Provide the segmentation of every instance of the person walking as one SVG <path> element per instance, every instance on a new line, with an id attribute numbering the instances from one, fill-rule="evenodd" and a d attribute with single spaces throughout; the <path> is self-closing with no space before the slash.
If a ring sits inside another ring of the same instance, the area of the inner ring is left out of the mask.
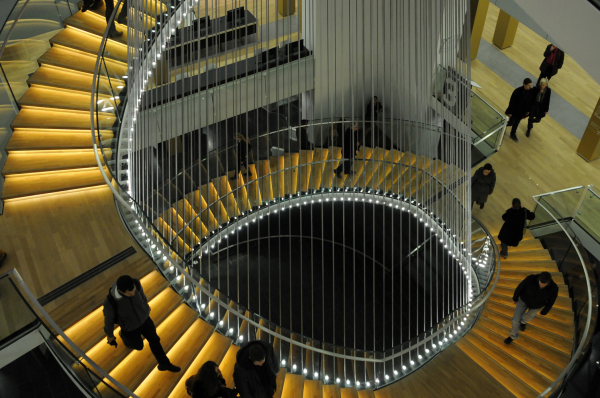
<path id="1" fill-rule="evenodd" d="M 240 398 L 272 398 L 277 388 L 276 379 L 279 370 L 279 362 L 275 354 L 272 346 L 267 343 L 259 340 L 246 343 L 236 354 L 236 362 L 233 375 L 236 388 Z"/>
<path id="2" fill-rule="evenodd" d="M 519 335 L 519 331 L 525 331 L 527 323 L 531 321 L 538 313 L 545 316 L 551 309 L 558 295 L 558 286 L 553 281 L 549 272 L 541 272 L 543 273 L 529 275 L 519 284 L 515 290 L 513 297 L 513 302 L 516 306 L 512 322 L 512 328 L 509 336 L 504 341 L 505 344 L 511 344 Z"/>
<path id="3" fill-rule="evenodd" d="M 252 177 L 252 173 L 248 166 L 248 143 L 245 138 L 241 133 L 236 133 L 237 147 L 237 161 L 238 159 L 237 173 L 229 179 L 233 180 L 237 179 L 241 171 L 242 166 L 246 168 L 248 178 Z"/>
<path id="4" fill-rule="evenodd" d="M 123 275 L 112 285 L 104 302 L 103 312 L 105 321 L 104 330 L 107 336 L 107 344 L 117 346 L 116 339 L 114 335 L 114 325 L 118 324 L 121 328 L 120 335 L 125 346 L 140 352 L 144 347 L 142 336 L 146 338 L 153 354 L 158 362 L 158 371 L 180 372 L 181 368 L 172 364 L 166 355 L 156 332 L 156 327 L 150 316 L 150 309 L 140 281 L 127 275 Z"/>
<path id="5" fill-rule="evenodd" d="M 538 85 L 542 78 L 546 78 L 548 81 L 552 77 L 557 74 L 558 70 L 562 68 L 564 61 L 564 52 L 557 47 L 550 43 L 546 48 L 544 55 L 544 59 L 540 66 L 540 75 L 538 79 Z"/>
<path id="6" fill-rule="evenodd" d="M 358 139 L 359 137 L 358 124 L 356 123 L 353 128 L 348 128 L 344 133 L 342 145 L 342 156 L 347 159 L 343 162 L 340 162 L 339 166 L 334 170 L 335 173 L 338 178 L 343 178 L 342 171 L 344 175 L 345 174 L 353 174 L 353 171 L 351 169 L 356 155 L 356 151 L 360 148 L 360 143 Z"/>
<path id="7" fill-rule="evenodd" d="M 371 100 L 367 106 L 365 114 L 365 120 L 366 122 L 370 122 L 372 120 L 377 121 L 379 117 L 383 110 L 382 104 L 378 101 L 378 97 L 374 96 L 372 102 Z"/>
<path id="8" fill-rule="evenodd" d="M 512 207 L 505 212 L 502 217 L 504 223 L 497 238 L 501 241 L 501 251 L 500 253 L 505 260 L 508 256 L 508 246 L 517 247 L 520 242 L 523 238 L 526 221 L 535 219 L 535 214 L 527 209 L 521 206 L 521 200 L 515 197 L 512 202 Z"/>
<path id="9" fill-rule="evenodd" d="M 472 207 L 475 202 L 483 209 L 489 195 L 492 195 L 496 182 L 496 174 L 491 164 L 487 163 L 476 171 L 471 180 L 472 192 Z"/>
<path id="10" fill-rule="evenodd" d="M 539 123 L 543 117 L 544 117 L 548 114 L 551 95 L 551 90 L 548 86 L 548 78 L 542 78 L 538 81 L 538 85 L 532 89 L 532 100 L 530 112 L 528 120 L 528 125 L 526 135 L 526 137 L 530 137 L 530 134 L 533 127 L 533 123 Z"/>
<path id="11" fill-rule="evenodd" d="M 512 126 L 510 134 L 510 137 L 513 141 L 518 142 L 516 134 L 518 126 L 521 120 L 522 119 L 529 115 L 529 112 L 531 104 L 531 90 L 532 82 L 530 78 L 525 78 L 523 82 L 523 86 L 516 88 L 513 92 L 510 99 L 508 107 L 505 112 L 509 119 L 507 126 Z"/>
<path id="12" fill-rule="evenodd" d="M 197 374 L 192 376 L 186 380 L 185 386 L 188 393 L 192 398 L 233 398 L 237 397 L 237 393 L 236 389 L 230 389 L 226 387 L 226 383 L 218 366 L 214 361 L 207 361 L 202 365 Z"/>

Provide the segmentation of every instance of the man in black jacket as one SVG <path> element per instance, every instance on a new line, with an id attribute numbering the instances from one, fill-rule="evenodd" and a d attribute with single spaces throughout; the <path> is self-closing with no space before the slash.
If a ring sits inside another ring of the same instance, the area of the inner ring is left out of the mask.
<path id="1" fill-rule="evenodd" d="M 271 345 L 259 340 L 247 343 L 239 350 L 236 356 L 236 362 L 233 375 L 236 388 L 241 398 L 272 398 L 277 388 L 276 380 L 279 369 L 279 362 Z"/>
<path id="2" fill-rule="evenodd" d="M 543 117 L 544 117 L 548 114 L 551 94 L 551 90 L 548 86 L 548 79 L 542 78 L 538 81 L 538 85 L 531 90 L 532 94 L 532 100 L 527 129 L 526 136 L 529 137 L 534 123 L 539 123 Z"/>
<path id="3" fill-rule="evenodd" d="M 534 318 L 539 311 L 541 315 L 546 315 L 552 307 L 558 295 L 558 286 L 552 281 L 550 272 L 543 272 L 540 274 L 532 274 L 525 278 L 516 288 L 513 297 L 513 301 L 516 305 L 515 313 L 512 319 L 512 329 L 509 337 L 503 341 L 507 344 L 511 344 L 513 340 L 517 339 L 520 331 L 526 331 L 526 324 Z"/>
<path id="4" fill-rule="evenodd" d="M 103 311 L 105 319 L 105 325 L 104 330 L 107 336 L 107 343 L 116 346 L 116 339 L 114 335 L 114 325 L 118 324 L 121 328 L 120 335 L 125 346 L 140 351 L 144 348 L 142 336 L 147 339 L 151 350 L 158 362 L 158 370 L 163 371 L 180 372 L 180 368 L 172 364 L 166 355 L 162 346 L 154 324 L 150 316 L 150 309 L 140 281 L 129 276 L 125 275 L 118 278 L 117 282 L 113 284 L 105 301 Z"/>
<path id="5" fill-rule="evenodd" d="M 505 112 L 510 118 L 507 126 L 512 126 L 510 136 L 513 141 L 518 142 L 516 135 L 517 129 L 519 124 L 522 119 L 529 115 L 531 103 L 531 90 L 532 82 L 530 78 L 525 78 L 523 82 L 523 86 L 519 87 L 513 91 L 509 103 L 509 105 Z"/>

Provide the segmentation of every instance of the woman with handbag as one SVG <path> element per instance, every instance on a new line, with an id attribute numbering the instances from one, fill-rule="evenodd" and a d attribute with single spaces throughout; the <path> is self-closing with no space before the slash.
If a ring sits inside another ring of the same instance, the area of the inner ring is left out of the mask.
<path id="1" fill-rule="evenodd" d="M 520 242 L 523 238 L 526 228 L 526 221 L 535 219 L 535 214 L 527 209 L 521 206 L 521 200 L 515 197 L 512 202 L 512 207 L 506 211 L 502 217 L 504 223 L 497 238 L 501 241 L 501 251 L 500 253 L 505 260 L 508 256 L 508 246 L 517 247 Z"/>
<path id="2" fill-rule="evenodd" d="M 526 137 L 530 137 L 531 130 L 533 127 L 533 123 L 539 123 L 542 118 L 546 116 L 549 110 L 549 105 L 552 90 L 548 86 L 548 79 L 542 78 L 538 81 L 538 85 L 531 89 L 532 93 L 531 97 L 532 99 L 527 128 Z"/>

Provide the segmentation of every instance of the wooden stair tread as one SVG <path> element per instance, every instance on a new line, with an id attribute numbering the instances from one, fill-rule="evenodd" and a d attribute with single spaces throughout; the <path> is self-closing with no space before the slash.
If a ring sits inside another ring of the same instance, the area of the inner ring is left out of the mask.
<path id="1" fill-rule="evenodd" d="M 524 366 L 529 368 L 552 381 L 558 377 L 562 371 L 562 368 L 548 361 L 520 345 L 516 344 L 505 345 L 504 340 L 507 336 L 499 334 L 489 329 L 478 322 L 471 330 L 490 344 L 504 352 L 520 362 Z"/>
<path id="2" fill-rule="evenodd" d="M 512 357 L 503 350 L 487 343 L 485 339 L 478 335 L 472 330 L 463 337 L 468 341 L 484 353 L 497 362 L 524 382 L 528 384 L 532 388 L 539 393 L 549 386 L 553 380 L 551 380 L 541 375 Z"/>
<path id="3" fill-rule="evenodd" d="M 140 351 L 133 351 L 110 372 L 111 376 L 126 386 L 131 390 L 135 390 L 139 385 L 143 381 L 153 368 L 157 367 L 155 358 L 151 351 L 147 340 L 144 340 L 144 348 Z M 166 353 L 170 350 L 179 338 L 198 317 L 197 313 L 185 303 L 182 303 L 173 311 L 169 315 L 166 319 L 157 326 L 157 333 L 160 338 L 160 342 Z M 103 396 L 102 391 L 107 389 L 105 384 L 101 383 L 99 386 L 100 395 Z M 105 379 L 104 381 L 112 386 L 112 383 Z"/>
<path id="4" fill-rule="evenodd" d="M 558 272 L 558 268 L 556 264 L 553 260 L 549 261 L 512 261 L 510 254 L 508 260 L 501 260 L 501 266 L 502 270 L 529 270 L 533 273 L 540 273 L 544 271 L 553 272 Z"/>
<path id="5" fill-rule="evenodd" d="M 533 235 L 529 229 L 527 229 L 524 235 L 522 242 L 528 240 L 534 240 L 536 239 Z M 496 242 L 499 247 L 500 245 L 500 241 L 498 238 L 498 233 L 496 233 L 492 236 Z"/>
<path id="6" fill-rule="evenodd" d="M 304 380 L 303 394 L 302 398 L 323 398 L 323 383 L 319 380 Z"/>
<path id="7" fill-rule="evenodd" d="M 42 153 L 37 152 L 33 153 L 25 151 L 17 152 L 13 152 L 7 157 L 5 165 L 2 171 L 3 175 L 42 172 L 57 170 L 97 167 L 96 157 L 93 150 L 54 151 L 49 151 Z M 101 162 L 104 159 L 100 155 Z"/>
<path id="8" fill-rule="evenodd" d="M 509 254 L 519 252 L 523 251 L 540 250 L 546 250 L 538 239 L 525 239 L 518 243 L 520 244 L 516 247 L 509 247 Z M 499 240 L 497 243 L 500 248 Z"/>
<path id="9" fill-rule="evenodd" d="M 520 251 L 512 252 L 509 246 L 509 253 L 507 261 L 543 261 L 541 260 L 553 261 L 548 251 L 544 249 L 534 250 Z"/>
<path id="10" fill-rule="evenodd" d="M 99 342 L 86 353 L 88 357 L 102 368 L 109 372 L 123 360 L 132 350 L 124 346 L 122 339 L 119 335 L 120 327 L 117 327 L 114 332 L 115 337 L 118 345 L 117 348 L 107 345 L 105 338 Z M 170 314 L 182 301 L 182 297 L 170 288 L 166 288 L 153 299 L 148 302 L 151 308 L 150 316 L 156 325 L 159 326 L 162 320 Z"/>
<path id="11" fill-rule="evenodd" d="M 532 271 L 524 270 L 501 270 L 501 278 L 510 279 L 516 279 L 520 282 L 528 276 L 537 273 Z M 564 285 L 564 275 L 560 272 L 550 272 L 551 276 L 555 283 Z"/>
<path id="12" fill-rule="evenodd" d="M 181 338 L 177 342 L 167 353 L 169 360 L 174 364 L 184 369 L 188 367 L 197 354 L 204 346 L 214 329 L 214 327 L 201 319 L 196 319 Z M 152 396 L 167 396 L 181 377 L 181 373 L 176 373 L 160 371 L 155 367 L 134 392 L 137 395 L 142 398 Z"/>
<path id="13" fill-rule="evenodd" d="M 2 200 L 13 199 L 55 192 L 99 186 L 104 186 L 106 183 L 99 169 L 97 168 L 75 170 L 46 174 L 27 174 L 6 176 L 2 192 Z M 106 167 L 104 171 L 108 174 Z"/>
<path id="14" fill-rule="evenodd" d="M 568 339 L 573 339 L 574 331 L 574 325 L 567 325 L 553 320 L 543 316 L 537 316 L 532 320 L 530 321 L 528 325 L 532 325 L 540 328 Z M 511 306 L 507 306 L 493 301 L 488 300 L 485 305 L 486 308 L 504 315 L 511 318 L 514 314 L 515 307 L 511 300 Z"/>
<path id="15" fill-rule="evenodd" d="M 23 107 L 32 107 L 55 108 L 70 110 L 90 111 L 91 94 L 78 91 L 64 90 L 47 87 L 35 86 L 29 88 L 19 101 L 19 104 Z M 95 108 L 98 112 L 105 113 L 114 113 L 114 108 L 116 107 L 115 100 L 111 100 L 107 95 L 98 96 L 98 101 L 103 101 Z"/>
<path id="16" fill-rule="evenodd" d="M 89 131 L 75 131 L 49 130 L 24 130 L 18 129 L 12 134 L 6 147 L 6 151 L 37 150 L 74 149 L 92 149 L 92 144 L 91 136 Z M 113 139 L 113 131 L 101 130 L 102 140 L 107 141 Z M 96 143 L 99 144 L 98 138 Z"/>
<path id="17" fill-rule="evenodd" d="M 85 129 L 89 130 L 91 128 L 90 119 L 90 112 L 34 108 L 21 109 L 11 124 L 12 129 L 21 128 L 61 129 L 75 129 L 80 130 Z M 104 129 L 111 130 L 116 119 L 113 114 L 101 113 L 95 123 L 99 125 L 100 129 Z"/>
<path id="18" fill-rule="evenodd" d="M 556 350 L 550 341 L 539 335 L 545 332 L 528 324 L 528 328 L 534 329 L 528 333 L 527 329 L 523 332 L 519 332 L 519 338 L 512 343 L 512 345 L 517 345 L 552 363 L 562 369 L 566 368 L 571 358 L 567 353 Z M 500 323 L 486 316 L 481 316 L 477 322 L 477 324 L 482 326 L 505 338 L 509 335 L 511 328 L 511 322 L 505 323 L 504 319 L 500 319 L 504 323 Z M 487 309 L 483 311 L 485 313 L 497 319 L 499 319 Z M 500 314 L 498 316 L 507 319 Z"/>
<path id="19" fill-rule="evenodd" d="M 192 363 L 181 377 L 170 395 L 169 393 L 169 398 L 183 398 L 188 397 L 185 387 L 185 381 L 190 377 L 196 374 L 203 364 L 208 361 L 212 361 L 219 364 L 227 351 L 232 342 L 230 339 L 218 333 L 213 332 L 207 342 L 195 358 Z"/>
<path id="20" fill-rule="evenodd" d="M 304 379 L 303 375 L 287 373 L 285 379 L 285 380 L 281 394 L 281 398 L 302 398 L 304 389 Z"/>
<path id="21" fill-rule="evenodd" d="M 96 63 L 96 56 L 60 46 L 56 45 L 52 47 L 37 60 L 42 65 L 46 64 L 87 73 L 94 74 Z M 106 64 L 106 69 L 102 67 L 101 75 L 105 75 L 107 71 L 111 79 L 120 79 L 127 74 L 127 64 L 111 60 L 105 60 Z"/>
<path id="22" fill-rule="evenodd" d="M 501 286 L 513 289 L 513 292 L 521 281 L 516 279 L 510 279 L 504 278 L 501 276 L 498 280 L 497 286 Z M 564 284 L 560 284 L 556 283 L 559 289 L 559 297 L 569 297 L 569 293 L 568 286 Z"/>
<path id="23" fill-rule="evenodd" d="M 99 15 L 95 15 L 91 12 L 85 12 L 87 13 L 78 12 L 72 15 L 62 22 L 67 26 L 72 26 L 82 30 L 96 35 L 102 37 L 107 26 L 105 18 Z M 123 35 L 114 39 L 110 38 L 109 41 L 112 41 L 125 44 L 127 43 L 127 29 L 123 29 L 122 25 L 118 24 L 121 29 L 116 29 L 123 32 Z"/>
<path id="24" fill-rule="evenodd" d="M 358 398 L 375 398 L 375 396 L 373 390 L 369 389 L 362 389 L 358 391 Z"/>
<path id="25" fill-rule="evenodd" d="M 349 387 L 345 388 L 341 388 L 340 391 L 341 398 L 358 398 L 358 396 L 357 391 L 355 387 Z"/>
<path id="26" fill-rule="evenodd" d="M 336 385 L 329 384 L 327 385 L 323 385 L 323 398 L 341 398 L 340 386 Z"/>
<path id="27" fill-rule="evenodd" d="M 280 368 L 276 380 L 277 387 L 274 396 L 273 394 L 273 398 L 281 398 L 284 383 L 287 375 L 286 368 Z"/>
<path id="28" fill-rule="evenodd" d="M 72 48 L 97 56 L 101 43 L 101 37 L 84 31 L 67 26 L 67 27 L 50 39 L 50 43 Z M 105 58 L 112 59 L 122 62 L 127 63 L 127 46 L 108 39 L 104 52 Z"/>
<path id="29" fill-rule="evenodd" d="M 535 390 L 516 376 L 474 345 L 464 338 L 460 338 L 455 344 L 469 357 L 486 371 L 508 390 L 518 398 L 530 398 L 538 395 Z"/>
<path id="30" fill-rule="evenodd" d="M 93 80 L 93 72 L 83 72 L 56 67 L 48 65 L 42 65 L 27 79 L 27 83 L 32 86 L 37 85 L 41 86 L 56 87 L 90 93 L 96 90 L 96 85 Z M 124 81 L 111 78 L 110 83 L 106 77 L 101 76 L 98 88 L 99 93 L 105 95 L 112 95 L 112 93 L 120 93 L 124 86 Z"/>
<path id="31" fill-rule="evenodd" d="M 552 308 L 556 308 L 565 310 L 572 311 L 572 300 L 567 297 L 562 297 L 558 296 Z M 497 286 L 494 290 L 494 294 L 497 294 L 503 296 L 512 297 L 515 289 L 501 286 Z"/>
<path id="32" fill-rule="evenodd" d="M 239 350 L 240 350 L 240 346 L 232 344 L 229 348 L 222 361 L 219 367 L 223 377 L 225 380 L 228 388 L 233 388 L 234 386 L 233 374 L 236 361 L 236 356 Z"/>
<path id="33" fill-rule="evenodd" d="M 536 317 L 545 317 L 564 324 L 573 326 L 574 322 L 574 315 L 572 310 L 565 310 L 557 308 L 554 305 L 547 315 L 543 316 L 538 313 Z M 497 294 L 493 293 L 488 300 L 507 306 L 515 306 L 513 302 L 512 297 L 504 296 Z"/>
<path id="34" fill-rule="evenodd" d="M 103 305 L 95 310 L 66 330 L 65 333 L 81 350 L 87 351 L 101 339 L 105 336 L 103 329 L 104 325 Z M 167 280 L 163 278 L 158 271 L 154 270 L 140 280 L 144 293 L 150 302 L 160 292 L 168 285 Z M 61 337 L 58 339 L 62 341 Z"/>

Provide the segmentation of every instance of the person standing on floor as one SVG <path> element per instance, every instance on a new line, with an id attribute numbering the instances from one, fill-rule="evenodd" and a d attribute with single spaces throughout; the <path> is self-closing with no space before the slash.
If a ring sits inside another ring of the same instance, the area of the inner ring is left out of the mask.
<path id="1" fill-rule="evenodd" d="M 229 179 L 233 180 L 237 179 L 241 171 L 242 166 L 246 168 L 248 178 L 252 177 L 252 173 L 248 166 L 248 143 L 245 138 L 241 133 L 236 133 L 237 147 L 237 161 L 238 159 L 237 173 Z"/>
<path id="2" fill-rule="evenodd" d="M 236 388 L 240 398 L 272 398 L 277 388 L 276 378 L 279 371 L 279 362 L 271 345 L 260 340 L 256 340 L 248 343 L 241 347 L 236 356 L 236 362 L 233 375 Z"/>
<path id="3" fill-rule="evenodd" d="M 489 195 L 492 195 L 496 182 L 496 174 L 491 164 L 487 163 L 476 171 L 471 180 L 472 192 L 472 207 L 475 202 L 483 209 Z"/>
<path id="4" fill-rule="evenodd" d="M 383 110 L 382 104 L 378 101 L 378 97 L 374 96 L 372 102 L 371 100 L 367 106 L 365 116 L 365 121 L 368 122 L 372 120 L 377 121 L 379 117 Z"/>
<path id="5" fill-rule="evenodd" d="M 501 251 L 500 253 L 505 260 L 508 256 L 508 246 L 517 247 L 524 235 L 524 229 L 526 226 L 526 221 L 535 219 L 535 214 L 527 209 L 521 206 L 520 199 L 516 198 L 512 200 L 512 207 L 505 212 L 502 217 L 504 223 L 497 238 L 501 241 Z"/>
<path id="6" fill-rule="evenodd" d="M 564 52 L 557 47 L 550 43 L 546 48 L 544 53 L 544 57 L 545 57 L 540 66 L 540 75 L 538 79 L 538 84 L 543 77 L 549 80 L 555 75 L 557 74 L 558 70 L 562 68 L 564 61 Z"/>
<path id="7" fill-rule="evenodd" d="M 107 336 L 107 344 L 117 346 L 116 339 L 114 335 L 114 325 L 118 324 L 121 328 L 120 335 L 126 347 L 139 351 L 145 347 L 142 336 L 146 338 L 153 354 L 158 362 L 158 371 L 180 372 L 181 368 L 171 363 L 164 351 L 154 323 L 150 317 L 150 309 L 140 281 L 127 275 L 123 275 L 112 285 L 104 302 L 103 312 L 105 320 L 104 330 Z"/>
<path id="8" fill-rule="evenodd" d="M 543 272 L 540 274 L 533 274 L 526 277 L 516 288 L 513 297 L 513 301 L 516 307 L 512 321 L 512 328 L 509 336 L 504 340 L 505 344 L 511 344 L 519 335 L 519 331 L 525 331 L 527 323 L 533 319 L 538 313 L 545 316 L 551 309 L 558 295 L 558 286 L 553 281 L 549 272 Z"/>
<path id="9" fill-rule="evenodd" d="M 505 112 L 509 119 L 507 126 L 512 126 L 510 136 L 513 141 L 518 142 L 516 134 L 518 126 L 521 120 L 529 115 L 531 103 L 531 90 L 532 82 L 530 78 L 525 78 L 523 82 L 523 86 L 519 87 L 513 91 L 509 103 L 509 105 Z"/>
<path id="10" fill-rule="evenodd" d="M 534 123 L 539 123 L 542 118 L 546 116 L 549 110 L 549 106 L 551 94 L 551 90 L 548 86 L 548 81 L 546 78 L 542 78 L 538 81 L 538 85 L 532 89 L 532 100 L 527 129 L 526 136 L 529 137 Z"/>
<path id="11" fill-rule="evenodd" d="M 344 133 L 342 145 L 342 156 L 347 159 L 343 162 L 340 162 L 339 166 L 334 170 L 335 173 L 338 178 L 343 178 L 342 171 L 344 175 L 345 174 L 353 174 L 353 171 L 351 170 L 357 150 L 360 148 L 358 124 L 356 123 L 353 128 L 348 128 Z"/>

